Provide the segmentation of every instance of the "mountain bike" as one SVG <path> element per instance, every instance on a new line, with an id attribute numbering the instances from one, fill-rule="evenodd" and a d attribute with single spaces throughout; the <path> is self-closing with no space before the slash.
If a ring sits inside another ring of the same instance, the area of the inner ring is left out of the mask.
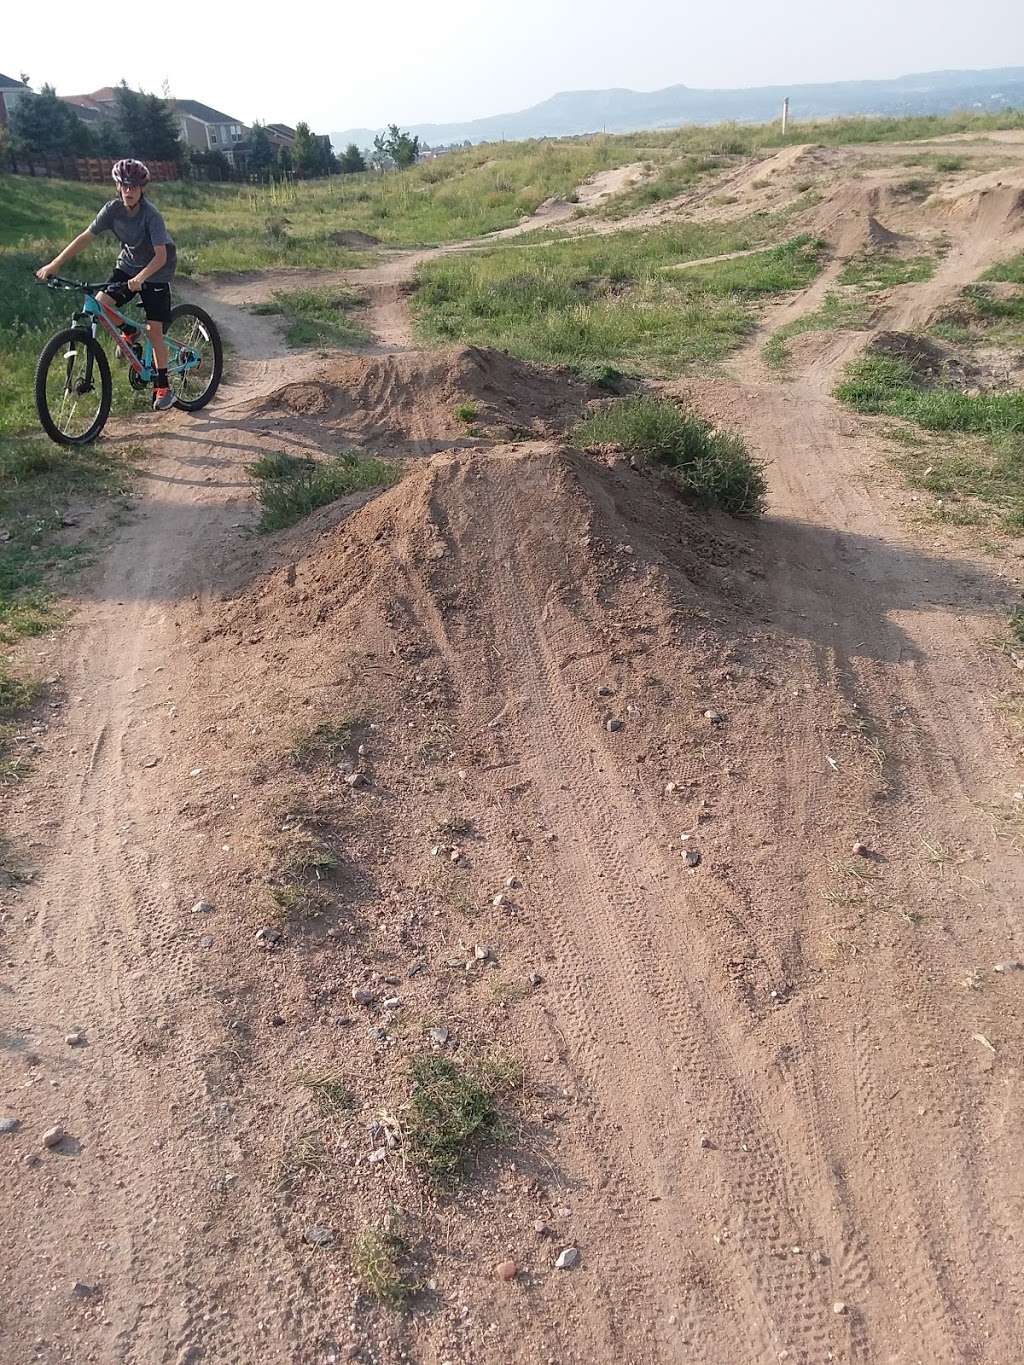
<path id="1" fill-rule="evenodd" d="M 73 314 L 71 326 L 53 336 L 40 353 L 35 376 L 36 406 L 42 426 L 51 440 L 62 445 L 83 445 L 97 439 L 108 418 L 113 397 L 110 364 L 97 335 L 101 329 L 109 333 L 120 355 L 127 361 L 129 384 L 137 391 L 147 391 L 157 374 L 152 345 L 144 330 L 111 305 L 94 297 L 106 286 L 52 276 L 44 282 L 50 288 L 84 291 L 83 309 Z M 164 333 L 168 349 L 168 381 L 178 407 L 190 412 L 201 408 L 214 396 L 221 379 L 223 360 L 222 344 L 216 324 L 203 309 L 185 302 L 174 307 Z"/>

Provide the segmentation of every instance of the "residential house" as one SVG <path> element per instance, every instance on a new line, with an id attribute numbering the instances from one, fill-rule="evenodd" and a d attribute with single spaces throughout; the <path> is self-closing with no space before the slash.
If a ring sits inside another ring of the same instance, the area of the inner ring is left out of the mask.
<path id="1" fill-rule="evenodd" d="M 86 125 L 94 128 L 106 118 L 113 117 L 116 112 L 116 88 L 107 86 L 89 94 L 69 96 L 60 96 L 63 102 L 67 103 Z"/>
<path id="2" fill-rule="evenodd" d="M 0 74 L 0 124 L 9 124 L 10 116 L 20 101 L 34 93 L 26 83 Z"/>
<path id="3" fill-rule="evenodd" d="M 176 99 L 170 102 L 179 120 L 180 140 L 193 150 L 222 152 L 230 164 L 234 164 L 234 150 L 247 138 L 248 129 L 239 121 L 197 101 Z"/>
<path id="4" fill-rule="evenodd" d="M 296 136 L 295 129 L 281 123 L 272 123 L 265 126 L 269 140 L 277 150 L 283 147 L 291 150 L 294 146 Z"/>

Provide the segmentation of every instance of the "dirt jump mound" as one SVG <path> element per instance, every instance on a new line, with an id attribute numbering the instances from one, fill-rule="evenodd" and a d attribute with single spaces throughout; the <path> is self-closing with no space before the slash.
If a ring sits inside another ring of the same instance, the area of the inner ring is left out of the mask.
<path id="1" fill-rule="evenodd" d="M 493 349 L 468 347 L 452 351 L 381 356 L 354 356 L 331 361 L 317 379 L 287 384 L 260 402 L 257 411 L 261 419 L 279 418 L 286 424 L 312 422 L 332 429 L 344 440 L 369 448 L 411 447 L 411 453 L 437 448 L 467 436 L 493 433 L 501 439 L 552 435 L 565 429 L 598 392 L 570 374 L 535 366 Z"/>
<path id="2" fill-rule="evenodd" d="M 940 382 L 966 388 L 977 382 L 979 371 L 954 351 L 923 336 L 895 331 L 882 331 L 875 336 L 868 348 L 872 354 L 904 361 L 910 368 L 916 381 L 924 386 Z"/>

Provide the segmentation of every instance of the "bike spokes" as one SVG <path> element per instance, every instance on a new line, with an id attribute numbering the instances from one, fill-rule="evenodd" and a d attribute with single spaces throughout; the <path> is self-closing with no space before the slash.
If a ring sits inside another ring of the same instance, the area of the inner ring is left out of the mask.
<path id="1" fill-rule="evenodd" d="M 71 339 L 60 353 L 53 356 L 45 375 L 46 403 L 52 420 L 59 433 L 71 440 L 82 437 L 95 423 L 103 401 L 102 390 L 94 366 L 90 347 L 84 339 Z"/>
<path id="2" fill-rule="evenodd" d="M 168 377 L 170 387 L 178 398 L 192 403 L 202 396 L 210 386 L 215 372 L 215 351 L 213 341 L 209 331 L 200 318 L 186 315 L 175 320 L 167 337 L 169 350 Z"/>

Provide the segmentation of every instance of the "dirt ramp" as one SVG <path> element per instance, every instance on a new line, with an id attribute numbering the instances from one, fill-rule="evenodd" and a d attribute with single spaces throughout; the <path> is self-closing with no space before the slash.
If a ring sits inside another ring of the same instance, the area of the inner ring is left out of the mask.
<path id="1" fill-rule="evenodd" d="M 937 211 L 970 223 L 987 232 L 1013 232 L 1024 227 L 1024 184 L 1017 181 L 1010 183 L 991 174 L 977 177 L 960 185 L 955 195 L 937 198 L 932 201 Z"/>
<path id="2" fill-rule="evenodd" d="M 489 348 L 467 347 L 443 352 L 414 352 L 383 356 L 351 356 L 331 362 L 316 379 L 285 385 L 260 402 L 255 412 L 260 418 L 311 423 L 337 431 L 340 438 L 365 447 L 410 447 L 415 451 L 450 443 L 469 434 L 485 435 L 492 432 L 502 438 L 555 435 L 573 421 L 597 391 L 566 372 L 538 367 Z"/>
<path id="3" fill-rule="evenodd" d="M 840 256 L 848 256 L 864 250 L 897 248 L 905 243 L 907 239 L 883 225 L 881 218 L 893 208 L 891 196 L 887 187 L 879 185 L 860 185 L 854 182 L 841 185 L 820 207 L 814 219 L 814 229 L 827 238 Z"/>
<path id="4" fill-rule="evenodd" d="M 553 442 L 537 441 L 480 452 L 448 450 L 411 467 L 400 483 L 340 521 L 333 510 L 322 515 L 319 535 L 311 542 L 308 522 L 280 539 L 274 555 L 290 559 L 289 546 L 304 565 L 302 598 L 314 619 L 323 620 L 332 600 L 340 606 L 370 591 L 379 591 L 385 599 L 392 592 L 397 568 L 432 577 L 438 565 L 449 591 L 455 580 L 470 590 L 487 568 L 474 560 L 474 546 L 482 549 L 491 529 L 480 512 L 483 496 L 500 507 L 503 530 L 517 540 L 530 541 L 553 575 L 594 585 L 625 559 L 628 567 L 657 566 L 691 594 L 708 595 L 717 609 L 732 599 L 739 604 L 751 602 L 751 581 L 744 568 L 752 559 L 741 532 L 729 518 L 694 508 L 659 476 L 634 470 L 622 455 L 593 456 Z M 274 635 L 287 632 L 295 610 L 294 567 L 267 579 L 258 595 L 260 615 L 270 612 Z M 534 585 L 543 600 L 546 584 Z"/>

